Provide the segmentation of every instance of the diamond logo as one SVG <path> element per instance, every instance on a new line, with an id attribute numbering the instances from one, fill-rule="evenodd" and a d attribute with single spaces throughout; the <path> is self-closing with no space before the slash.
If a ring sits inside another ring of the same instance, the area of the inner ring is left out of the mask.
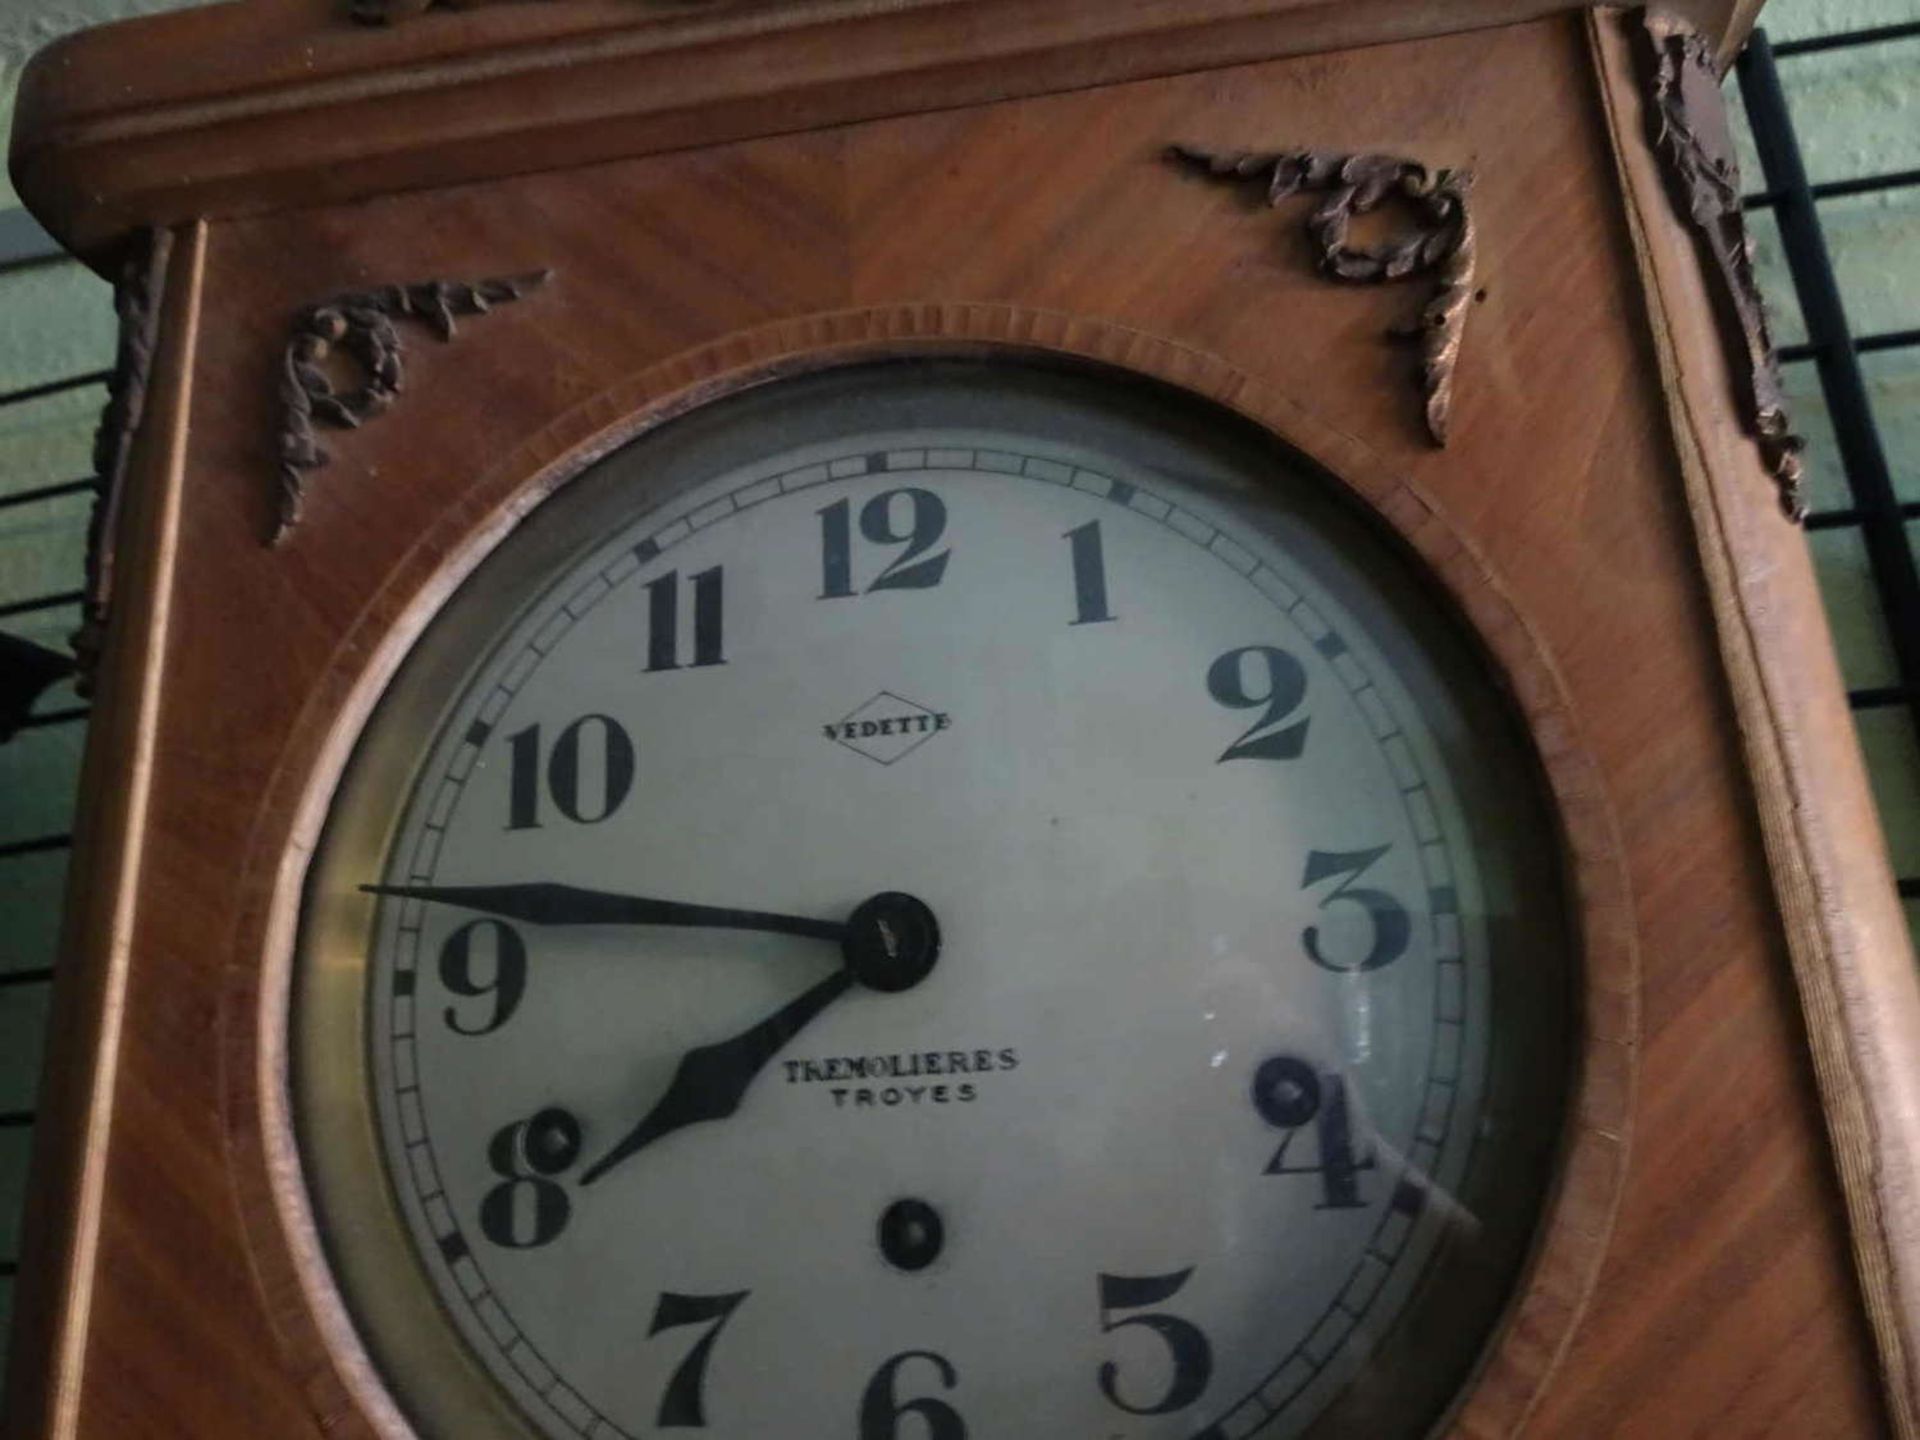
<path id="1" fill-rule="evenodd" d="M 891 765 L 952 725 L 950 714 L 934 711 L 884 689 L 838 721 L 823 726 L 825 737 L 881 765 Z"/>

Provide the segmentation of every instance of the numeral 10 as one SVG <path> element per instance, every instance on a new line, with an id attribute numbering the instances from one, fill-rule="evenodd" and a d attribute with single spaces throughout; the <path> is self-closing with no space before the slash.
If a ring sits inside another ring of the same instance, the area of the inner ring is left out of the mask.
<path id="1" fill-rule="evenodd" d="M 546 766 L 546 790 L 555 808 L 568 820 L 588 824 L 604 821 L 620 807 L 632 787 L 636 757 L 631 739 L 619 723 L 607 715 L 589 714 L 567 725 L 554 744 Z M 541 826 L 541 726 L 537 723 L 509 736 L 509 830 L 532 829 Z"/>

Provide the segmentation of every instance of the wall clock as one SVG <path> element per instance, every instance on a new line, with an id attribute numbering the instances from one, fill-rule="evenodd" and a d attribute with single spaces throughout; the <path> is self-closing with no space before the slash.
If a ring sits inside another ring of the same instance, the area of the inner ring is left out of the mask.
<path id="1" fill-rule="evenodd" d="M 1419 1428 L 1448 1403 L 1502 1304 L 1544 1193 L 1569 1063 L 1570 936 L 1542 782 L 1469 655 L 1417 627 L 1426 609 L 1404 561 L 1330 505 L 1329 484 L 1232 425 L 1140 388 L 1005 358 L 853 367 L 773 384 L 701 410 L 601 462 L 495 553 L 436 622 L 367 734 L 308 891 L 294 1071 L 323 1225 L 375 1340 L 445 1433 L 477 1433 L 455 1356 L 419 1354 L 448 1322 L 534 1430 L 558 1436 L 701 1425 L 744 1432 L 934 1433 L 1300 1434 L 1342 1394 L 1368 1424 Z M 635 1315 L 678 1342 L 607 1346 Z"/>
<path id="2" fill-rule="evenodd" d="M 1116 1437 L 1913 1433 L 1912 1125 L 1920 1004 L 1792 515 L 1793 439 L 1713 307 L 1742 276 L 1695 253 L 1713 155 L 1711 55 L 1741 24 L 1480 7 L 1068 6 L 1039 23 L 984 0 L 872 6 L 501 5 L 470 14 L 302 4 L 220 7 L 101 32 L 50 53 L 24 91 L 15 173 L 50 228 L 122 277 L 126 337 L 94 600 L 101 709 L 8 1423 L 20 1435 L 110 1435 Z"/>

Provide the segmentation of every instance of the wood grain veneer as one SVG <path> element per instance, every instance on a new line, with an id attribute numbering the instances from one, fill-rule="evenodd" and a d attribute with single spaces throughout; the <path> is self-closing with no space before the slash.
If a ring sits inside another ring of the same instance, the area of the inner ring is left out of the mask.
<path id="1" fill-rule="evenodd" d="M 153 557 L 118 614 L 102 692 L 152 744 L 100 744 L 92 806 L 57 1067 L 88 1074 L 108 1015 L 120 1026 L 100 1108 L 68 1094 L 48 1118 L 101 1167 L 97 1205 L 73 1154 L 49 1150 L 43 1212 L 96 1226 L 90 1264 L 56 1244 L 24 1293 L 7 1435 L 316 1438 L 396 1423 L 356 1401 L 374 1382 L 313 1287 L 312 1242 L 275 1196 L 296 1193 L 269 1008 L 320 790 L 398 639 L 451 583 L 446 566 L 646 403 L 680 404 L 727 376 L 828 343 L 906 343 L 1002 315 L 1007 338 L 1164 371 L 1259 417 L 1375 494 L 1460 593 L 1508 667 L 1556 772 L 1584 868 L 1589 1032 L 1617 1062 L 1588 1067 L 1580 1095 L 1582 1132 L 1611 1138 L 1565 1171 L 1549 1224 L 1578 1253 L 1570 1270 L 1545 1250 L 1456 1426 L 1470 1436 L 1875 1436 L 1892 1426 L 1824 1115 L 1799 988 L 1835 933 L 1877 946 L 1887 937 L 1835 927 L 1874 880 L 1854 838 L 1800 851 L 1790 837 L 1861 814 L 1857 767 L 1811 778 L 1840 745 L 1830 664 L 1792 659 L 1821 640 L 1811 581 L 1763 474 L 1745 475 L 1735 425 L 1708 372 L 1687 389 L 1686 449 L 1662 385 L 1662 356 L 1699 367 L 1704 336 L 1651 327 L 1643 297 L 1647 193 L 1623 206 L 1614 158 L 1645 142 L 1608 115 L 1585 22 L 1572 14 L 1499 28 L 1133 80 L 973 105 L 940 90 L 942 109 L 428 190 L 402 166 L 353 204 L 274 183 L 205 226 L 191 301 L 175 291 L 167 350 L 184 373 L 154 395 L 148 431 L 181 437 L 180 464 L 128 512 L 126 544 Z M 1370 149 L 1474 169 L 1483 299 L 1469 319 L 1447 449 L 1427 441 L 1401 350 L 1381 338 L 1418 300 L 1398 290 L 1333 287 L 1314 274 L 1298 223 L 1167 167 L 1158 156 L 1173 139 L 1216 147 Z M 412 342 L 407 389 L 387 416 L 326 438 L 334 463 L 313 475 L 302 529 L 272 551 L 278 359 L 299 306 L 374 283 L 518 273 L 553 266 L 553 282 L 447 344 Z M 1769 565 L 1761 606 L 1793 617 L 1753 651 L 1811 697 L 1778 770 L 1757 763 L 1750 664 L 1730 649 L 1727 592 Z M 167 191 L 149 156 L 92 220 L 79 190 L 43 189 L 77 235 L 105 237 Z M 418 21 L 440 42 L 492 39 L 511 7 Z M 1821 893 L 1807 912 L 1779 871 L 1782 825 Z M 116 797 L 145 795 L 139 866 L 111 860 L 132 822 Z M 1704 492 L 1731 541 L 1704 562 L 1695 526 Z M 1665 254 L 1655 259 L 1662 300 L 1699 284 Z M 1899 962 L 1888 949 L 1854 974 L 1870 992 Z M 102 883 L 126 897 L 111 913 L 83 898 Z M 43 129 L 34 166 L 55 165 L 59 136 Z M 171 531 L 153 496 L 178 495 Z"/>
<path id="2" fill-rule="evenodd" d="M 55 236 L 96 263 L 134 226 L 254 213 L 527 172 L 1268 58 L 1488 28 L 1561 10 L 1567 0 L 1134 0 L 1035 6 L 1024 0 L 763 0 L 719 5 L 692 0 L 602 0 L 496 5 L 466 13 L 438 12 L 389 29 L 347 24 L 343 0 L 256 0 L 129 21 L 59 42 L 24 79 L 16 105 L 12 168 L 19 191 Z M 1673 0 L 1730 57 L 1751 26 L 1757 0 Z"/>

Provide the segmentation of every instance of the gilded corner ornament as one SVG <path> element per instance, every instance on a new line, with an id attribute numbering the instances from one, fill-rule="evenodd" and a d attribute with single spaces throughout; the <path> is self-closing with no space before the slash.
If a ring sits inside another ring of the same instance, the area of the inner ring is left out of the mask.
<path id="1" fill-rule="evenodd" d="M 1805 441 L 1793 431 L 1777 357 L 1753 264 L 1753 243 L 1744 223 L 1741 180 L 1717 70 L 1710 43 L 1679 19 L 1643 11 L 1640 18 L 1649 53 L 1651 100 L 1648 124 L 1674 200 L 1690 221 L 1715 278 L 1714 302 L 1729 348 L 1738 352 L 1743 421 L 1775 482 L 1783 511 L 1797 522 L 1806 516 L 1800 456 Z"/>
<path id="2" fill-rule="evenodd" d="M 284 353 L 280 390 L 283 417 L 279 438 L 279 501 L 271 544 L 280 545 L 300 520 L 305 488 L 304 473 L 324 467 L 330 458 L 315 437 L 315 422 L 351 429 L 385 412 L 404 386 L 404 353 L 396 320 L 411 319 L 429 326 L 444 342 L 455 338 L 457 316 L 484 314 L 497 305 L 512 302 L 549 280 L 551 270 L 470 282 L 436 280 L 343 294 L 299 311 Z M 338 390 L 325 367 L 342 353 L 356 364 L 363 378 L 357 389 Z"/>
<path id="3" fill-rule="evenodd" d="M 1433 276 L 1435 290 L 1416 321 L 1392 333 L 1420 341 L 1425 425 L 1435 445 L 1446 444 L 1457 368 L 1468 312 L 1474 300 L 1475 233 L 1467 196 L 1473 179 L 1469 170 L 1430 169 L 1411 159 L 1375 154 L 1344 155 L 1310 150 L 1267 152 L 1213 152 L 1177 144 L 1167 151 L 1170 159 L 1227 183 L 1262 185 L 1269 207 L 1306 190 L 1327 196 L 1307 218 L 1306 229 L 1317 250 L 1319 270 L 1329 278 L 1348 283 L 1381 283 L 1416 276 Z M 1390 199 L 1398 199 L 1411 207 L 1417 223 L 1408 231 L 1374 247 L 1349 244 L 1351 221 Z"/>
<path id="4" fill-rule="evenodd" d="M 88 528 L 81 624 L 69 639 L 76 656 L 76 692 L 90 697 L 111 611 L 115 563 L 114 539 L 126 488 L 126 476 L 133 440 L 143 420 L 158 337 L 160 307 L 172 254 L 173 233 L 163 228 L 143 232 L 131 242 L 114 287 L 118 332 L 115 363 L 108 382 L 108 397 L 95 430 L 92 453 L 94 495 Z"/>

